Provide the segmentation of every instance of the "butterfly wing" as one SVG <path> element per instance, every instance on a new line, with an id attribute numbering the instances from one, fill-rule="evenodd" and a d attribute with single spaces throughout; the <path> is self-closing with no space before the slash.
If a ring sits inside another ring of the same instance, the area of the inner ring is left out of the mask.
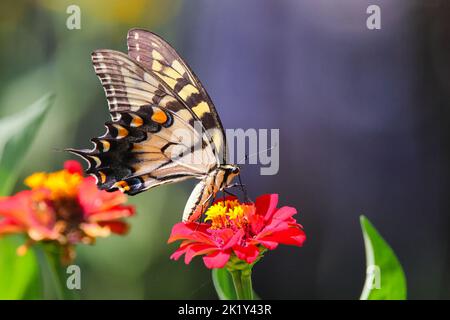
<path id="1" fill-rule="evenodd" d="M 106 123 L 107 132 L 102 137 L 91 139 L 95 146 L 92 150 L 69 150 L 85 158 L 89 164 L 88 173 L 96 176 L 99 188 L 111 191 L 118 190 L 131 194 L 135 194 L 156 186 L 195 177 L 202 178 L 211 170 L 218 166 L 217 157 L 205 131 L 195 129 L 192 125 L 195 121 L 195 115 L 181 103 L 171 90 L 161 80 L 123 53 L 111 50 L 96 50 L 92 56 L 94 68 L 104 88 L 109 105 L 112 121 Z"/>
<path id="2" fill-rule="evenodd" d="M 220 169 L 216 169 L 212 171 L 197 184 L 193 190 L 185 206 L 182 219 L 184 221 L 195 221 L 200 216 L 213 200 L 215 196 L 222 186 L 224 181 L 226 178 L 225 171 Z"/>
<path id="3" fill-rule="evenodd" d="M 141 29 L 131 29 L 128 33 L 127 41 L 128 47 L 128 55 L 148 70 L 154 74 L 172 90 L 180 102 L 192 111 L 201 122 L 216 153 L 221 163 L 227 163 L 227 151 L 225 136 L 222 124 L 213 104 L 209 96 L 197 77 L 187 64 L 173 48 L 167 42 L 157 35 L 151 32 Z"/>
<path id="4" fill-rule="evenodd" d="M 206 179 L 199 181 L 192 191 L 190 196 L 187 201 L 183 212 L 182 221 L 184 222 L 191 221 L 195 221 L 201 214 L 208 205 L 214 194 L 209 192 L 209 190 Z"/>

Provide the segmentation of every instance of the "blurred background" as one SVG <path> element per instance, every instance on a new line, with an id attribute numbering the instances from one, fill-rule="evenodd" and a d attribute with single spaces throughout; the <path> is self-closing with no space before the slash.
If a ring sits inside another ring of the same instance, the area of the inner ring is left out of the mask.
<path id="1" fill-rule="evenodd" d="M 126 33 L 131 27 L 142 27 L 157 33 L 169 41 L 188 62 L 204 84 L 215 104 L 226 128 L 280 128 L 280 172 L 273 176 L 259 176 L 259 165 L 245 165 L 241 172 L 252 197 L 265 193 L 280 193 L 280 205 L 296 206 L 308 237 L 304 248 L 282 247 L 268 254 L 254 269 L 254 286 L 260 297 L 268 299 L 355 299 L 359 297 L 365 276 L 364 248 L 358 218 L 365 213 L 397 253 L 407 276 L 409 298 L 450 298 L 450 224 L 448 195 L 450 67 L 450 3 L 446 1 L 284 0 L 211 1 L 145 0 L 119 1 L 59 0 L 7 1 L 0 2 L 0 117 L 17 112 L 47 92 L 56 92 L 57 99 L 27 158 L 23 177 L 35 171 L 58 170 L 71 155 L 56 150 L 68 147 L 91 147 L 89 139 L 104 133 L 103 123 L 109 119 L 104 93 L 91 65 L 90 52 L 103 47 L 126 52 Z M 131 198 L 130 202 L 137 206 L 137 216 L 129 220 L 132 226 L 129 236 L 100 239 L 95 246 L 79 246 L 77 262 L 82 268 L 82 298 L 129 299 L 216 299 L 210 273 L 198 259 L 189 265 L 168 260 L 176 245 L 166 245 L 172 225 L 179 220 L 193 182 L 189 182 L 160 187 Z M 381 30 L 368 30 L 366 9 L 371 3 L 381 7 Z M 81 30 L 67 30 L 67 7 L 74 4 L 81 8 Z"/>

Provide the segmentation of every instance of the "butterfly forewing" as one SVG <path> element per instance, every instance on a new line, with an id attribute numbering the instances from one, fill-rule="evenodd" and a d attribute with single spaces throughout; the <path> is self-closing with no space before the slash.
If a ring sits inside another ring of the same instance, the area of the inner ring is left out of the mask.
<path id="1" fill-rule="evenodd" d="M 217 155 L 221 163 L 227 163 L 226 146 L 224 132 L 220 119 L 209 96 L 197 77 L 180 56 L 170 45 L 157 35 L 148 31 L 140 29 L 133 29 L 128 32 L 127 42 L 128 44 L 128 55 L 142 65 L 150 72 L 156 75 L 162 82 L 166 84 L 183 104 L 194 113 L 196 118 L 201 122 L 211 141 L 214 146 Z"/>

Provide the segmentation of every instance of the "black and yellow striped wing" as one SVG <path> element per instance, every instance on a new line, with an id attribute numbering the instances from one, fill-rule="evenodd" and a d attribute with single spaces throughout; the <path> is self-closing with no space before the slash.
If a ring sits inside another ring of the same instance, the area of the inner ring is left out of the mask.
<path id="1" fill-rule="evenodd" d="M 208 94 L 193 71 L 174 49 L 164 40 L 154 33 L 141 29 L 131 29 L 128 33 L 127 39 L 128 49 L 128 55 L 158 77 L 173 93 L 182 104 L 187 108 L 193 111 L 196 118 L 200 120 L 218 156 L 221 163 L 227 163 L 227 150 L 225 136 L 222 124 L 213 104 Z"/>
<path id="2" fill-rule="evenodd" d="M 201 178 L 220 164 L 217 148 L 203 125 L 201 130 L 196 130 L 193 125 L 199 117 L 176 92 L 174 88 L 146 66 L 120 52 L 109 50 L 97 50 L 92 55 L 92 62 L 106 94 L 110 110 L 112 121 L 106 123 L 107 132 L 102 136 L 91 140 L 94 144 L 93 150 L 68 150 L 85 158 L 89 164 L 88 173 L 96 177 L 100 188 L 110 191 L 119 190 L 132 195 L 153 187 L 194 177 Z"/>

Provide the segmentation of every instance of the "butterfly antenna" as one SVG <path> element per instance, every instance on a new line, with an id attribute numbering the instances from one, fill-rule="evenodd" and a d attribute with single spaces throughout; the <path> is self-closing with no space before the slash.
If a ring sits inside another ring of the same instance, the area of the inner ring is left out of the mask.
<path id="1" fill-rule="evenodd" d="M 251 157 L 261 154 L 261 153 L 275 149 L 278 145 L 276 143 L 270 147 L 260 151 L 254 153 L 249 155 L 248 154 L 243 157 L 245 158 L 243 158 L 237 162 L 238 164 L 242 162 L 242 161 L 246 161 Z"/>

